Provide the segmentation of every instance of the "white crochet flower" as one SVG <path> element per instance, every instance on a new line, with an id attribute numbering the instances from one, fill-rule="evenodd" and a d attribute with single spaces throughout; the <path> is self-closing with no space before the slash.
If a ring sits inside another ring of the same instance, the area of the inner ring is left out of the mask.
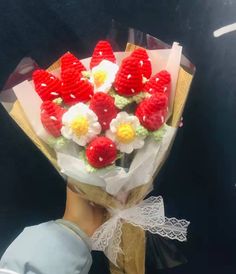
<path id="1" fill-rule="evenodd" d="M 84 146 L 89 142 L 101 132 L 101 127 L 98 121 L 98 117 L 97 116 L 88 106 L 82 103 L 79 103 L 69 108 L 67 112 L 63 115 L 62 119 L 62 123 L 63 125 L 61 129 L 61 132 L 64 137 L 68 139 L 72 139 L 75 142 L 81 146 Z"/>
<path id="2" fill-rule="evenodd" d="M 108 92 L 111 87 L 113 82 L 114 82 L 116 74 L 119 68 L 117 64 L 114 64 L 114 63 L 107 60 L 103 60 L 96 66 L 92 68 L 90 81 L 94 86 L 94 92 Z"/>
<path id="3" fill-rule="evenodd" d="M 111 121 L 110 126 L 110 130 L 106 130 L 106 136 L 115 142 L 116 145 L 118 149 L 122 152 L 127 153 L 131 153 L 134 149 L 138 149 L 142 147 L 144 144 L 144 136 L 139 136 L 136 134 L 136 130 L 140 125 L 140 123 L 137 117 L 133 115 L 129 115 L 129 114 L 125 112 L 121 112 Z"/>

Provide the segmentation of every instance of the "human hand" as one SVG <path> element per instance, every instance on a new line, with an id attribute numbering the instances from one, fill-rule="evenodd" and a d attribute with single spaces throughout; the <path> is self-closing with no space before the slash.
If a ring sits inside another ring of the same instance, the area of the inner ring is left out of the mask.
<path id="1" fill-rule="evenodd" d="M 99 206 L 94 205 L 88 201 L 80 197 L 77 192 L 72 191 L 68 186 L 67 188 L 67 194 L 66 207 L 63 219 L 67 220 L 75 224 L 89 236 L 91 236 L 100 225 L 105 221 L 106 217 L 106 210 L 103 208 Z"/>

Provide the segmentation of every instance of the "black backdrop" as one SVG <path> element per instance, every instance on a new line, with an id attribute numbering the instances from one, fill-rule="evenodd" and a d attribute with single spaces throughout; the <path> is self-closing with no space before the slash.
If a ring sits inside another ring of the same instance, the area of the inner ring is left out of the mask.
<path id="1" fill-rule="evenodd" d="M 46 67 L 67 50 L 77 53 L 81 58 L 90 55 L 93 47 L 98 39 L 105 37 L 111 18 L 115 19 L 126 25 L 137 28 L 158 37 L 169 44 L 174 40 L 179 41 L 184 47 L 184 53 L 195 63 L 197 70 L 184 114 L 184 127 L 179 130 L 172 152 L 159 177 L 154 194 L 161 194 L 164 198 L 167 216 L 173 216 L 185 218 L 191 221 L 188 243 L 179 246 L 190 261 L 185 265 L 171 270 L 160 271 L 160 273 L 207 273 L 211 272 L 228 274 L 236 273 L 235 255 L 236 251 L 236 196 L 235 192 L 236 176 L 236 128 L 235 124 L 236 112 L 236 31 L 217 38 L 213 38 L 213 30 L 236 21 L 236 0 L 194 0 L 190 1 L 178 0 L 152 0 L 148 1 L 134 0 L 63 0 L 37 1 L 9 0 L 0 2 L 0 87 L 23 56 L 32 56 L 42 67 Z M 28 139 L 0 107 L 0 250 L 1 254 L 13 239 L 26 226 L 57 218 L 62 216 L 65 202 L 65 186 L 63 181 Z M 93 273 L 106 273 L 106 261 L 101 254 L 95 254 Z M 146 270 L 152 274 L 156 273 L 151 266 Z"/>

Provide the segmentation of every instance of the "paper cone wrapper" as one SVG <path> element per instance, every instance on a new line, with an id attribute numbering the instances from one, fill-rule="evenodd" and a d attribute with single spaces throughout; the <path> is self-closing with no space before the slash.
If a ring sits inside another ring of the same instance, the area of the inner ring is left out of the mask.
<path id="1" fill-rule="evenodd" d="M 110 268 L 112 274 L 119 274 L 123 273 L 134 274 L 134 273 L 141 274 L 145 273 L 145 232 L 139 228 L 132 226 L 128 224 L 124 224 L 122 228 L 122 237 L 121 248 L 124 254 L 119 254 L 118 259 L 119 268 L 118 268 L 112 264 Z M 52 164 L 59 171 L 55 152 L 43 141 L 35 133 L 27 119 L 17 99 L 16 101 L 8 105 L 7 103 L 3 105 L 8 111 L 11 116 L 20 127 Z M 171 127 L 178 128 L 189 91 L 193 75 L 183 67 L 180 67 L 176 87 L 175 96 L 173 99 L 172 114 L 166 123 Z M 111 195 L 106 192 L 100 187 L 79 182 L 69 178 L 68 183 L 73 185 L 73 189 L 77 190 L 81 197 L 107 208 L 114 208 L 118 206 L 117 200 Z M 131 190 L 126 202 L 126 206 L 128 207 L 137 203 L 143 199 L 152 188 L 153 179 L 150 182 L 135 188 Z M 169 145 L 163 156 L 159 165 L 153 177 L 154 179 L 170 152 L 171 145 Z M 60 67 L 60 62 L 58 61 L 48 68 L 48 71 L 53 71 Z M 127 44 L 127 51 L 132 51 L 137 47 L 132 44 Z M 172 137 L 172 142 L 175 140 Z"/>

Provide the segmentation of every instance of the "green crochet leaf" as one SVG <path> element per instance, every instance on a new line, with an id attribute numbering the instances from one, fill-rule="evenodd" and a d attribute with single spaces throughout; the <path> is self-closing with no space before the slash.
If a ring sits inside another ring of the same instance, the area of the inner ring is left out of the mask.
<path id="1" fill-rule="evenodd" d="M 109 92 L 109 96 L 110 94 L 115 100 L 115 104 L 117 108 L 122 109 L 126 107 L 127 105 L 132 103 L 133 102 L 137 103 L 137 104 L 141 102 L 141 101 L 147 97 L 148 97 L 148 93 L 144 92 L 142 92 L 137 95 L 131 97 L 127 97 L 121 96 L 117 94 L 114 88 L 111 88 Z"/>
<path id="2" fill-rule="evenodd" d="M 133 101 L 129 98 L 124 97 L 116 94 L 116 95 L 113 96 L 115 100 L 115 104 L 117 108 L 122 109 L 132 102 Z"/>
<path id="3" fill-rule="evenodd" d="M 93 167 L 94 166 L 92 166 L 87 162 L 85 163 L 87 172 L 92 173 L 96 172 L 98 169 Z"/>
<path id="4" fill-rule="evenodd" d="M 91 74 L 90 71 L 82 71 L 81 74 L 85 77 L 89 79 Z"/>
<path id="5" fill-rule="evenodd" d="M 140 93 L 132 97 L 132 101 L 136 102 L 138 104 L 144 99 L 148 97 L 149 94 L 145 92 L 140 92 Z"/>
<path id="6" fill-rule="evenodd" d="M 51 138 L 50 136 L 47 140 L 47 142 L 49 145 L 50 146 L 55 149 L 59 149 L 63 147 L 68 141 L 67 139 L 66 139 L 62 136 L 61 136 L 57 138 L 55 138 L 51 136 Z"/>
<path id="7" fill-rule="evenodd" d="M 149 131 L 146 129 L 141 125 L 139 125 L 136 129 L 136 134 L 141 137 L 147 137 L 149 135 Z"/>
<path id="8" fill-rule="evenodd" d="M 85 163 L 87 172 L 92 173 L 93 173 L 100 170 L 100 169 L 96 168 L 90 165 L 87 161 L 86 159 Z M 102 168 L 101 169 L 106 171 L 108 171 L 112 169 L 112 167 L 113 169 L 115 165 L 113 164 L 114 165 L 110 165 L 106 167 Z"/>
<path id="9" fill-rule="evenodd" d="M 83 160 L 86 167 L 86 171 L 89 173 L 93 173 L 99 170 L 101 170 L 99 169 L 94 167 L 89 164 L 86 157 L 85 150 L 82 150 L 79 154 L 80 159 Z M 110 169 L 114 168 L 115 165 L 114 164 L 103 168 L 101 169 L 105 170 L 109 171 Z"/>
<path id="10" fill-rule="evenodd" d="M 60 97 L 55 99 L 52 101 L 56 104 L 61 105 L 63 103 L 63 99 Z"/>
<path id="11" fill-rule="evenodd" d="M 117 155 L 116 160 L 117 160 L 121 158 L 123 158 L 121 157 L 125 154 L 124 153 L 118 152 Z"/>
<path id="12" fill-rule="evenodd" d="M 151 132 L 151 136 L 153 137 L 155 141 L 160 142 L 165 134 L 167 130 L 166 124 L 165 123 L 162 127 L 155 131 Z"/>

